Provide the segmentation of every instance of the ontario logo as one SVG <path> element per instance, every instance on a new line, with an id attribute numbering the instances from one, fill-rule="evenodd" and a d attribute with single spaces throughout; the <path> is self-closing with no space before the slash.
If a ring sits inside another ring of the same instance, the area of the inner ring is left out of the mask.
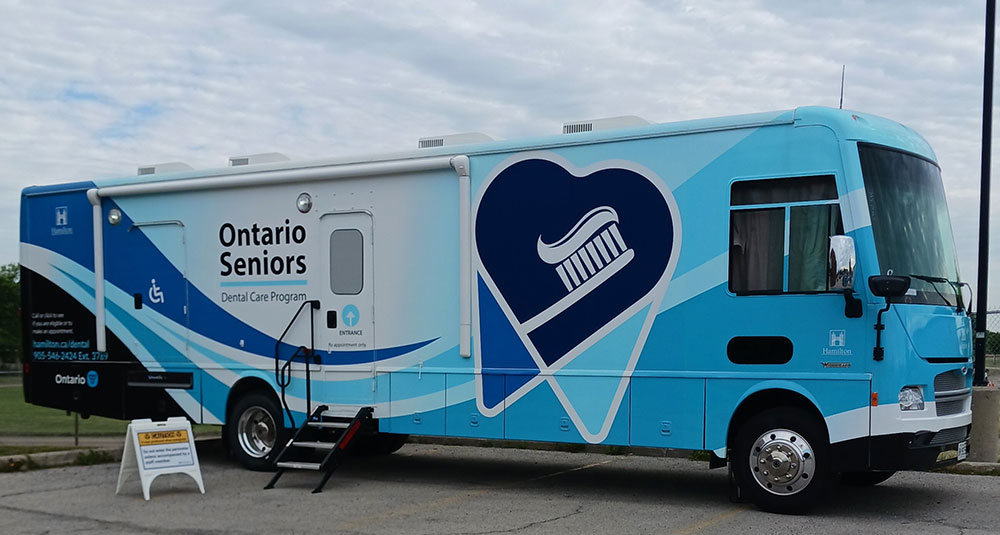
<path id="1" fill-rule="evenodd" d="M 549 386 L 584 439 L 595 444 L 607 437 L 678 259 L 681 234 L 679 212 L 672 194 L 655 174 L 633 162 L 613 160 L 579 169 L 553 153 L 531 153 L 503 162 L 485 181 L 474 204 L 474 252 L 478 278 L 475 290 L 477 395 L 478 410 L 493 417 L 545 382 Z M 587 375 L 605 375 L 594 382 Z"/>

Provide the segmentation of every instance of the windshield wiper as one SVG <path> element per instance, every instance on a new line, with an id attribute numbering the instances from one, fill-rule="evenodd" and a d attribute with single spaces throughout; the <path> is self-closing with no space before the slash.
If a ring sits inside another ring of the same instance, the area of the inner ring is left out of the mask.
<path id="1" fill-rule="evenodd" d="M 954 306 L 958 311 L 962 311 L 960 300 L 960 285 L 965 283 L 952 281 L 944 277 L 910 274 L 909 276 L 912 278 L 931 283 L 933 289 L 946 305 L 950 307 Z M 955 293 L 956 297 L 956 304 L 952 305 L 939 290 L 937 286 L 938 283 L 946 283 L 950 285 Z"/>

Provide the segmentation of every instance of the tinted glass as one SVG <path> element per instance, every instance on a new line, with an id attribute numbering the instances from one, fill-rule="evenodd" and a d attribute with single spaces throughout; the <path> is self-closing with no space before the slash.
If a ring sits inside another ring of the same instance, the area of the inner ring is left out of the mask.
<path id="1" fill-rule="evenodd" d="M 733 183 L 731 194 L 731 204 L 735 206 L 743 205 L 802 202 L 811 201 L 834 200 L 838 198 L 835 181 L 832 175 L 790 178 L 755 180 L 741 181 Z"/>
<path id="2" fill-rule="evenodd" d="M 828 290 L 827 271 L 828 264 L 829 236 L 844 234 L 840 214 L 839 205 L 808 205 L 790 207 L 789 226 L 788 292 L 808 292 Z"/>
<path id="3" fill-rule="evenodd" d="M 782 291 L 784 230 L 784 208 L 733 211 L 731 215 L 730 274 L 730 290 L 735 293 L 776 292 Z"/>
<path id="4" fill-rule="evenodd" d="M 915 275 L 958 281 L 957 259 L 943 185 L 938 167 L 927 160 L 908 154 L 876 146 L 859 144 L 859 153 L 879 265 L 882 274 Z M 930 282 L 913 278 L 910 294 L 899 300 L 904 302 L 957 305 L 956 289 L 948 282 Z"/>
<path id="5" fill-rule="evenodd" d="M 363 287 L 363 238 L 361 232 L 355 229 L 340 229 L 332 232 L 330 238 L 330 273 L 331 289 L 335 294 L 346 295 L 355 295 L 360 293 Z"/>

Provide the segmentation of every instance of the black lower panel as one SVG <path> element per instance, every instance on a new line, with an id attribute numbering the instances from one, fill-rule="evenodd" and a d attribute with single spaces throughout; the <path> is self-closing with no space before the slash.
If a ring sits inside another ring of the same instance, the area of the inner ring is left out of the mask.
<path id="1" fill-rule="evenodd" d="M 958 462 L 957 457 L 942 461 L 938 461 L 939 454 L 948 451 L 957 451 L 960 440 L 955 440 L 940 444 L 934 440 L 938 433 L 931 432 L 905 433 L 860 438 L 833 444 L 834 470 L 839 471 L 858 471 L 875 470 L 879 471 L 926 470 L 947 466 Z"/>
<path id="2" fill-rule="evenodd" d="M 147 374 L 146 369 L 118 337 L 106 329 L 108 352 L 96 352 L 94 315 L 73 297 L 50 281 L 28 269 L 21 267 L 23 334 L 25 350 L 25 368 L 24 387 L 25 401 L 33 404 L 72 411 L 85 415 L 96 415 L 122 419 L 149 418 L 160 419 L 171 416 L 184 416 L 184 412 L 163 388 L 193 388 L 193 380 L 164 382 L 162 387 L 155 379 L 142 380 Z"/>

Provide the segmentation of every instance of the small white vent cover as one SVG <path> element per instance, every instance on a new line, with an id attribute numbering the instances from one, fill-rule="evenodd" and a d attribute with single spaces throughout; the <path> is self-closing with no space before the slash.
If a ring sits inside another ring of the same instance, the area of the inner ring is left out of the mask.
<path id="1" fill-rule="evenodd" d="M 249 165 L 290 161 L 290 158 L 281 153 L 275 152 L 269 152 L 271 153 L 266 153 L 229 157 L 229 166 L 231 167 Z"/>
<path id="2" fill-rule="evenodd" d="M 138 167 L 137 175 L 140 176 L 174 172 L 189 171 L 193 170 L 192 167 L 182 162 L 168 162 L 142 166 Z"/>
<path id="3" fill-rule="evenodd" d="M 477 132 L 471 132 L 467 133 L 462 133 L 439 136 L 424 137 L 418 140 L 418 148 L 428 148 L 476 143 L 493 141 L 493 138 L 485 134 Z"/>
<path id="4" fill-rule="evenodd" d="M 603 130 L 607 130 L 620 128 L 649 125 L 648 121 L 637 116 L 628 115 L 630 116 L 623 116 L 588 120 L 568 122 L 563 125 L 563 134 L 570 134 Z"/>

